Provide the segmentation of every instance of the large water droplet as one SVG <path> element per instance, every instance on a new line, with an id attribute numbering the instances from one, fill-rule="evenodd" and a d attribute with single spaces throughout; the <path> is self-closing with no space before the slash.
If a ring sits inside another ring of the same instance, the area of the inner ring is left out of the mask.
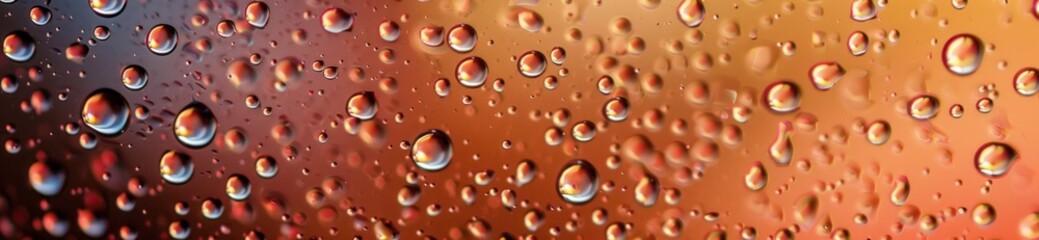
<path id="1" fill-rule="evenodd" d="M 160 174 L 164 180 L 172 184 L 182 184 L 187 182 L 192 177 L 194 168 L 193 167 L 193 163 L 188 155 L 173 151 L 167 151 L 160 157 L 159 168 Z"/>
<path id="2" fill-rule="evenodd" d="M 451 49 L 457 52 L 462 52 L 462 53 L 471 51 L 475 48 L 477 41 L 477 35 L 476 30 L 472 26 L 465 24 L 459 24 L 451 28 L 448 33 L 448 43 Z"/>
<path id="3" fill-rule="evenodd" d="M 321 24 L 323 28 L 327 31 L 331 33 L 338 33 L 349 30 L 351 29 L 354 21 L 354 15 L 346 12 L 342 9 L 338 8 L 329 8 L 322 13 L 321 18 Z"/>
<path id="4" fill-rule="evenodd" d="M 123 83 L 125 87 L 131 90 L 139 90 L 145 87 L 148 81 L 148 74 L 146 70 L 142 67 L 137 65 L 130 65 L 123 69 L 121 77 Z"/>
<path id="5" fill-rule="evenodd" d="M 874 0 L 853 0 L 851 8 L 851 17 L 856 21 L 862 22 L 863 21 L 867 21 L 875 18 L 877 14 L 877 8 L 873 1 Z"/>
<path id="6" fill-rule="evenodd" d="M 119 134 L 127 127 L 129 119 L 129 108 L 124 97 L 113 90 L 109 89 L 99 89 L 91 94 L 84 102 L 82 109 L 82 119 L 85 125 L 102 135 L 110 136 Z"/>
<path id="7" fill-rule="evenodd" d="M 222 214 L 224 210 L 224 206 L 222 202 L 218 199 L 212 198 L 208 198 L 202 202 L 201 207 L 201 211 L 204 217 L 208 219 L 218 219 Z"/>
<path id="8" fill-rule="evenodd" d="M 276 175 L 278 171 L 278 167 L 277 162 L 273 157 L 267 156 L 261 156 L 256 159 L 255 168 L 256 174 L 262 178 L 268 179 L 272 178 Z"/>
<path id="9" fill-rule="evenodd" d="M 160 24 L 153 27 L 148 33 L 146 41 L 146 45 L 150 51 L 158 55 L 166 55 L 174 51 L 178 43 L 178 38 L 176 29 L 170 25 L 164 24 Z"/>
<path id="10" fill-rule="evenodd" d="M 52 16 L 51 11 L 45 7 L 39 6 L 34 6 L 30 11 L 30 18 L 33 23 L 37 25 L 43 25 L 47 24 L 50 20 Z"/>
<path id="11" fill-rule="evenodd" d="M 246 21 L 251 25 L 258 28 L 264 28 L 269 20 L 270 10 L 267 4 L 261 1 L 254 1 L 249 3 L 246 7 L 245 11 L 246 17 Z"/>
<path id="12" fill-rule="evenodd" d="M 650 207 L 656 203 L 660 193 L 661 189 L 660 184 L 656 177 L 648 174 L 641 178 L 634 188 L 635 198 L 638 203 L 646 207 Z"/>
<path id="13" fill-rule="evenodd" d="M 193 102 L 179 112 L 173 123 L 173 130 L 178 141 L 184 145 L 193 148 L 200 148 L 209 144 L 215 136 L 217 124 L 217 120 L 208 107 L 198 102 Z"/>
<path id="14" fill-rule="evenodd" d="M 1035 95 L 1039 90 L 1039 69 L 1032 68 L 1024 68 L 1020 70 L 1015 74 L 1013 82 L 1014 89 L 1020 94 L 1024 96 L 1028 96 Z"/>
<path id="15" fill-rule="evenodd" d="M 781 81 L 770 84 L 765 90 L 763 99 L 770 110 L 777 112 L 784 113 L 795 111 L 800 107 L 801 93 L 799 88 L 794 83 L 786 81 Z"/>
<path id="16" fill-rule="evenodd" d="M 16 62 L 24 62 L 29 60 L 34 55 L 35 49 L 35 42 L 32 37 L 25 32 L 21 31 L 17 31 L 10 33 L 4 38 L 3 45 L 3 49 L 6 56 L 10 59 Z"/>
<path id="17" fill-rule="evenodd" d="M 959 75 L 968 75 L 976 71 L 980 65 L 983 57 L 982 44 L 978 38 L 972 35 L 965 34 L 961 34 L 951 37 L 946 43 L 943 50 L 943 62 L 946 68 L 953 73 Z"/>
<path id="18" fill-rule="evenodd" d="M 926 95 L 922 95 L 913 98 L 909 103 L 909 107 L 907 108 L 909 115 L 915 119 L 921 120 L 925 120 L 933 118 L 938 114 L 939 110 L 939 103 L 938 99 L 932 96 Z"/>
<path id="19" fill-rule="evenodd" d="M 977 151 L 974 157 L 974 162 L 977 170 L 984 175 L 991 177 L 997 177 L 1001 176 L 1007 172 L 1012 164 L 1019 158 L 1018 154 L 1014 148 L 1007 144 L 995 142 L 990 142 L 981 146 Z"/>
<path id="20" fill-rule="evenodd" d="M 545 70 L 547 66 L 547 61 L 545 56 L 541 53 L 537 51 L 529 51 L 520 56 L 518 63 L 518 68 L 521 74 L 524 76 L 533 78 L 541 75 Z"/>
<path id="21" fill-rule="evenodd" d="M 834 86 L 844 75 L 846 71 L 841 65 L 835 62 L 823 62 L 817 64 L 812 67 L 809 73 L 811 81 L 816 88 L 820 90 L 828 90 Z"/>
<path id="22" fill-rule="evenodd" d="M 54 196 L 61 190 L 65 182 L 65 171 L 58 165 L 54 163 L 45 161 L 38 161 L 29 166 L 28 180 L 33 189 L 45 196 Z"/>
<path id="23" fill-rule="evenodd" d="M 127 3 L 127 0 L 89 0 L 89 4 L 92 10 L 97 14 L 104 17 L 111 17 L 116 15 L 120 13 L 125 7 Z"/>
<path id="24" fill-rule="evenodd" d="M 456 67 L 456 79 L 464 86 L 473 88 L 481 86 L 486 80 L 489 73 L 489 69 L 487 63 L 482 58 L 473 56 L 462 60 Z"/>
<path id="25" fill-rule="evenodd" d="M 753 191 L 757 191 L 762 189 L 766 186 L 768 179 L 768 175 L 762 163 L 760 162 L 755 162 L 751 167 L 746 175 L 745 174 L 744 180 L 745 186 L 749 189 Z"/>
<path id="26" fill-rule="evenodd" d="M 430 130 L 419 136 L 415 141 L 411 149 L 411 157 L 415 164 L 420 168 L 427 171 L 438 171 L 447 167 L 451 160 L 453 151 L 452 142 L 448 135 L 441 131 L 437 130 Z"/>
<path id="27" fill-rule="evenodd" d="M 696 27 L 700 25 L 703 21 L 706 15 L 705 8 L 703 4 L 702 0 L 685 0 L 678 6 L 677 13 L 678 17 L 686 26 L 691 27 Z"/>
<path id="28" fill-rule="evenodd" d="M 628 117 L 630 105 L 626 98 L 620 97 L 612 98 L 605 103 L 602 110 L 604 115 L 608 120 L 616 122 L 623 121 Z"/>
<path id="29" fill-rule="evenodd" d="M 979 203 L 971 212 L 972 219 L 974 223 L 980 226 L 986 226 L 992 223 L 996 218 L 996 212 L 994 208 L 991 204 L 985 203 Z"/>
<path id="30" fill-rule="evenodd" d="M 892 190 L 890 195 L 890 199 L 893 204 L 897 206 L 901 206 L 905 203 L 908 198 L 910 194 L 910 185 L 907 176 L 902 176 L 895 180 L 895 185 Z"/>
<path id="31" fill-rule="evenodd" d="M 225 189 L 228 197 L 234 200 L 243 200 L 249 197 L 251 190 L 251 184 L 249 179 L 242 175 L 236 174 L 229 177 L 226 182 L 226 187 Z"/>
<path id="32" fill-rule="evenodd" d="M 557 179 L 557 187 L 558 193 L 563 200 L 572 204 L 583 204 L 592 200 L 595 196 L 597 192 L 598 180 L 598 174 L 594 166 L 589 162 L 582 160 L 574 160 L 564 166 Z"/>
<path id="33" fill-rule="evenodd" d="M 349 98 L 347 105 L 347 111 L 349 115 L 357 118 L 361 120 L 368 120 L 372 118 L 376 115 L 378 109 L 378 105 L 374 96 L 374 93 L 366 91 L 362 92 L 356 93 Z"/>

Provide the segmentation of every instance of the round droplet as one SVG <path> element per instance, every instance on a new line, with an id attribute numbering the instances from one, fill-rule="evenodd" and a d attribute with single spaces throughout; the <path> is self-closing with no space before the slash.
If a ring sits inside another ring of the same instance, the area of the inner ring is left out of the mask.
<path id="1" fill-rule="evenodd" d="M 442 131 L 436 130 L 431 130 L 422 134 L 415 140 L 411 150 L 411 157 L 415 164 L 420 168 L 427 171 L 438 171 L 446 168 L 452 159 L 453 148 L 451 140 L 447 134 Z"/>
<path id="2" fill-rule="evenodd" d="M 255 168 L 256 174 L 262 178 L 268 179 L 273 178 L 277 174 L 278 170 L 278 166 L 276 161 L 273 157 L 267 156 L 261 156 L 256 159 Z"/>
<path id="3" fill-rule="evenodd" d="M 346 31 L 351 29 L 354 21 L 354 15 L 346 12 L 342 9 L 338 8 L 329 8 L 322 13 L 321 20 L 321 24 L 323 28 L 327 31 L 331 33 L 338 33 Z"/>
<path id="4" fill-rule="evenodd" d="M 519 70 L 522 75 L 531 78 L 539 76 L 544 72 L 547 66 L 546 58 L 541 52 L 535 51 L 528 51 L 519 57 L 518 66 Z"/>
<path id="5" fill-rule="evenodd" d="M 605 103 L 602 111 L 604 115 L 608 120 L 616 122 L 623 121 L 629 116 L 630 105 L 626 98 L 620 97 L 616 97 L 612 98 Z"/>
<path id="6" fill-rule="evenodd" d="M 182 109 L 177 115 L 172 125 L 177 141 L 184 145 L 193 148 L 200 148 L 209 144 L 215 136 L 217 125 L 217 121 L 215 117 L 208 107 L 198 102 L 194 102 Z"/>
<path id="7" fill-rule="evenodd" d="M 444 28 L 439 26 L 434 26 L 430 25 L 432 26 L 427 26 L 422 28 L 419 33 L 421 42 L 425 45 L 431 47 L 436 47 L 442 45 L 444 41 Z"/>
<path id="8" fill-rule="evenodd" d="M 182 184 L 187 182 L 193 176 L 193 163 L 188 155 L 173 151 L 167 151 L 161 156 L 159 164 L 160 169 L 160 174 L 164 180 L 172 184 Z"/>
<path id="9" fill-rule="evenodd" d="M 990 142 L 981 146 L 977 151 L 974 158 L 974 162 L 977 169 L 983 175 L 990 177 L 997 177 L 1001 176 L 1007 172 L 1012 164 L 1019 158 L 1018 154 L 1014 148 L 1007 144 L 995 142 Z"/>
<path id="10" fill-rule="evenodd" d="M 953 73 L 959 75 L 968 75 L 976 71 L 979 67 L 981 63 L 983 55 L 981 41 L 973 35 L 961 34 L 951 37 L 946 43 L 943 52 L 943 62 L 946 68 Z"/>
<path id="11" fill-rule="evenodd" d="M 482 58 L 473 56 L 462 60 L 456 67 L 456 79 L 464 86 L 472 88 L 479 87 L 485 82 L 489 74 L 489 69 L 487 63 Z"/>
<path id="12" fill-rule="evenodd" d="M 208 219 L 218 219 L 222 214 L 224 210 L 224 206 L 222 202 L 218 199 L 212 198 L 208 198 L 202 202 L 201 207 L 201 211 L 204 217 Z"/>
<path id="13" fill-rule="evenodd" d="M 1019 234 L 1023 237 L 1029 239 L 1035 239 L 1039 238 L 1039 213 L 1032 213 L 1027 215 L 1021 219 L 1018 225 Z M 1036 5 L 1039 6 L 1039 4 Z"/>
<path id="14" fill-rule="evenodd" d="M 582 142 L 586 142 L 591 141 L 596 134 L 596 128 L 595 124 L 589 121 L 583 121 L 575 124 L 572 129 L 571 133 L 575 140 Z"/>
<path id="15" fill-rule="evenodd" d="M 355 117 L 361 120 L 368 120 L 373 118 L 376 114 L 378 109 L 378 105 L 375 98 L 374 93 L 366 91 L 362 92 L 356 93 L 349 98 L 347 105 L 347 111 L 350 116 Z"/>
<path id="16" fill-rule="evenodd" d="M 30 18 L 33 23 L 37 25 L 43 25 L 47 24 L 50 20 L 52 16 L 51 11 L 45 7 L 39 6 L 34 6 L 30 11 Z"/>
<path id="17" fill-rule="evenodd" d="M 178 38 L 176 29 L 170 25 L 160 24 L 153 27 L 148 33 L 146 41 L 146 45 L 150 51 L 158 55 L 166 55 L 174 51 L 178 43 Z"/>
<path id="18" fill-rule="evenodd" d="M 116 135 L 124 131 L 128 124 L 130 111 L 125 99 L 123 96 L 111 89 L 101 89 L 92 93 L 84 102 L 81 113 L 84 124 L 95 131 L 102 135 L 111 136 Z"/>
<path id="19" fill-rule="evenodd" d="M 930 96 L 926 95 L 922 95 L 916 97 L 911 100 L 907 109 L 910 116 L 918 120 L 925 120 L 933 118 L 938 114 L 939 110 L 939 102 L 937 98 Z"/>
<path id="20" fill-rule="evenodd" d="M 137 65 L 130 65 L 123 69 L 121 78 L 123 83 L 125 87 L 131 90 L 139 90 L 146 86 L 148 79 L 148 74 L 146 70 L 142 67 Z"/>
<path id="21" fill-rule="evenodd" d="M 572 204 L 582 204 L 587 203 L 593 199 L 597 192 L 598 180 L 598 173 L 592 164 L 583 160 L 574 160 L 565 165 L 559 175 L 557 181 L 557 187 L 558 193 L 563 200 Z"/>
<path id="22" fill-rule="evenodd" d="M 3 45 L 3 49 L 6 56 L 13 61 L 18 62 L 24 62 L 29 60 L 34 55 L 35 49 L 35 43 L 32 37 L 25 32 L 21 31 L 17 31 L 10 33 L 4 38 Z"/>
<path id="23" fill-rule="evenodd" d="M 178 220 L 170 223 L 168 228 L 168 232 L 171 238 L 178 239 L 187 239 L 189 236 L 191 231 L 190 226 L 188 222 L 184 220 Z"/>
<path id="24" fill-rule="evenodd" d="M 767 87 L 763 99 L 770 110 L 781 113 L 791 112 L 797 110 L 800 106 L 800 99 L 801 93 L 799 88 L 794 83 L 786 81 L 780 81 L 772 84 Z"/>
<path id="25" fill-rule="evenodd" d="M 900 206 L 904 205 L 910 195 L 910 184 L 907 176 L 902 176 L 895 180 L 895 186 L 891 189 L 890 199 L 893 204 L 897 206 Z"/>
<path id="26" fill-rule="evenodd" d="M 264 28 L 268 21 L 270 13 L 270 9 L 266 3 L 259 1 L 253 1 L 248 4 L 245 9 L 246 19 L 247 22 L 254 27 L 260 28 Z"/>
<path id="27" fill-rule="evenodd" d="M 973 209 L 971 213 L 972 219 L 974 223 L 980 226 L 986 226 L 992 223 L 996 218 L 996 212 L 994 208 L 991 204 L 984 203 L 980 203 Z"/>
<path id="28" fill-rule="evenodd" d="M 55 163 L 43 161 L 38 161 L 29 166 L 28 180 L 33 189 L 45 196 L 53 196 L 60 192 L 65 182 L 65 172 Z"/>
<path id="29" fill-rule="evenodd" d="M 703 21 L 706 15 L 705 8 L 703 4 L 702 0 L 683 0 L 683 2 L 679 5 L 677 10 L 677 14 L 679 18 L 686 26 L 691 27 L 696 27 L 700 25 Z"/>
<path id="30" fill-rule="evenodd" d="M 127 3 L 127 0 L 89 0 L 89 4 L 92 10 L 97 14 L 104 17 L 111 17 L 116 15 L 120 13 L 125 7 Z"/>
<path id="31" fill-rule="evenodd" d="M 1039 90 L 1039 70 L 1032 68 L 1024 68 L 1017 72 L 1014 78 L 1013 85 L 1015 90 L 1020 94 L 1024 96 L 1028 96 L 1035 95 Z"/>
<path id="32" fill-rule="evenodd" d="M 462 53 L 471 51 L 475 48 L 477 41 L 477 35 L 476 30 L 472 26 L 465 24 L 460 24 L 451 28 L 448 33 L 448 43 L 451 49 L 457 52 L 462 52 Z"/>
<path id="33" fill-rule="evenodd" d="M 867 140 L 872 144 L 877 145 L 881 145 L 887 142 L 890 137 L 891 132 L 891 128 L 889 124 L 885 121 L 876 121 L 869 126 L 866 133 L 867 135 Z"/>
<path id="34" fill-rule="evenodd" d="M 823 62 L 817 64 L 812 67 L 809 73 L 809 77 L 816 88 L 820 90 L 828 90 L 834 86 L 845 74 L 845 69 L 839 64 L 835 62 Z"/>
<path id="35" fill-rule="evenodd" d="M 251 192 L 251 184 L 249 179 L 242 175 L 235 174 L 231 176 L 227 179 L 226 186 L 226 192 L 229 198 L 240 201 L 248 198 Z"/>

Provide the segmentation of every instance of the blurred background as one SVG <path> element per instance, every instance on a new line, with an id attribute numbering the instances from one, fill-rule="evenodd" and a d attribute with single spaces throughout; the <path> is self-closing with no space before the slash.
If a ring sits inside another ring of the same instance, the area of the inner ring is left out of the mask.
<path id="1" fill-rule="evenodd" d="M 1038 162 L 1039 148 L 1031 148 L 1039 104 L 1039 65 L 1032 53 L 1039 26 L 1039 4 L 1029 0 L 921 1 L 853 0 L 731 1 L 459 0 L 324 1 L 320 0 L 0 0 L 0 29 L 5 57 L 0 57 L 0 165 L 0 239 L 794 239 L 1039 239 Z"/>

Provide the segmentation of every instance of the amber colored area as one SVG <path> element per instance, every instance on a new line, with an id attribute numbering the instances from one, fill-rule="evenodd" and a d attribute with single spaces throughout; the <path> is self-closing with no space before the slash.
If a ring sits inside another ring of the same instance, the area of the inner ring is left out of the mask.
<path id="1" fill-rule="evenodd" d="M 345 1 L 305 0 L 0 0 L 0 35 L 7 37 L 0 61 L 0 142 L 0 239 L 172 239 L 383 239 L 704 239 L 762 239 L 794 237 L 801 239 L 1019 239 L 1039 236 L 1039 184 L 1034 133 L 1039 134 L 1035 42 L 1039 19 L 1035 1 L 745 0 L 357 0 Z M 527 176 L 516 169 L 533 169 L 529 184 L 516 184 Z M 444 165 L 442 147 L 451 145 L 450 161 Z M 186 175 L 176 169 L 189 161 L 194 169 Z M 594 191 L 587 203 L 571 202 Z M 134 206 L 124 210 L 127 196 L 134 196 Z M 49 179 L 58 185 L 32 185 Z M 96 128 L 113 122 L 116 129 Z"/>

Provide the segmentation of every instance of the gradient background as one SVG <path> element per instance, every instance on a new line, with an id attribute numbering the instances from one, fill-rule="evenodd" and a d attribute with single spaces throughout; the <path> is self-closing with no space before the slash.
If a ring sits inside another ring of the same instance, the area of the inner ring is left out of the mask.
<path id="1" fill-rule="evenodd" d="M 718 229 L 737 240 L 741 227 L 754 227 L 760 240 L 797 225 L 797 238 L 823 238 L 833 229 L 849 229 L 852 239 L 963 238 L 1017 239 L 1020 220 L 1038 209 L 1034 140 L 1037 97 L 1017 95 L 1012 85 L 1016 71 L 1037 65 L 1033 52 L 1038 24 L 1031 1 L 972 1 L 959 11 L 948 1 L 892 1 L 880 8 L 876 19 L 858 23 L 850 18 L 851 1 L 707 1 L 705 22 L 694 29 L 681 24 L 675 12 L 680 1 L 525 0 L 521 1 L 414 0 L 394 1 L 265 1 L 271 10 L 266 28 L 244 29 L 227 39 L 216 34 L 216 23 L 227 18 L 245 28 L 243 8 L 249 1 L 193 0 L 130 0 L 123 12 L 107 19 L 92 12 L 87 1 L 19 0 L 0 4 L 0 34 L 23 30 L 35 38 L 36 54 L 24 64 L 0 58 L 0 74 L 16 76 L 20 88 L 12 94 L 0 93 L 0 123 L 16 130 L 0 131 L 0 140 L 19 142 L 21 151 L 0 153 L 0 233 L 5 239 L 52 238 L 39 223 L 45 211 L 60 213 L 71 225 L 67 238 L 89 238 L 75 225 L 81 209 L 92 209 L 107 222 L 105 238 L 117 238 L 123 225 L 139 230 L 140 239 L 166 239 L 169 222 L 184 219 L 192 226 L 190 238 L 240 239 L 254 229 L 270 239 L 307 238 L 345 239 L 356 236 L 374 240 L 372 218 L 390 221 L 402 239 L 474 239 L 466 227 L 474 217 L 491 226 L 491 237 L 532 235 L 540 239 L 604 239 L 605 227 L 591 222 L 591 212 L 599 207 L 609 212 L 609 222 L 632 223 L 627 238 L 668 238 L 659 231 L 665 218 L 678 217 L 684 225 L 679 239 L 699 239 Z M 98 88 L 112 88 L 126 98 L 131 107 L 146 106 L 151 112 L 146 120 L 133 119 L 124 133 L 114 137 L 101 137 L 95 150 L 81 148 L 78 135 L 67 135 L 60 126 L 79 122 L 82 134 L 93 132 L 80 122 L 81 103 Z M 613 171 L 605 163 L 632 136 L 646 136 L 658 152 L 674 141 L 686 144 L 717 142 L 719 158 L 712 162 L 667 163 L 662 167 L 643 167 L 653 159 L 626 159 Z M 560 169 L 572 159 L 587 159 L 597 167 L 601 183 L 615 184 L 613 191 L 600 191 L 591 204 L 565 204 L 554 189 Z M 195 100 L 210 107 L 218 120 L 217 139 L 205 148 L 190 149 L 174 141 L 171 125 L 176 112 Z M 401 146 L 431 128 L 446 131 L 454 144 L 454 159 L 443 172 L 417 170 Z M 965 77 L 952 74 L 942 65 L 942 45 L 952 36 L 966 33 L 979 37 L 986 50 L 978 71 Z M 444 46 L 433 48 L 420 44 L 418 30 L 430 24 L 448 28 L 461 23 L 472 25 L 479 34 L 475 50 L 460 54 Z M 1020 157 L 1003 177 L 990 178 L 978 173 L 972 160 L 976 151 L 985 142 L 1003 142 L 1015 147 Z M 347 98 L 360 91 L 373 91 L 379 104 L 377 117 L 362 124 L 377 141 L 343 131 Z M 629 77 L 623 69 L 636 70 L 635 82 L 620 83 L 613 96 L 625 96 L 633 105 L 625 122 L 606 122 L 601 108 L 609 97 L 595 90 L 599 76 Z M 889 201 L 895 181 L 905 175 L 912 186 L 906 203 L 941 220 L 934 232 L 923 232 L 916 221 L 897 229 L 899 208 Z M 792 131 L 793 163 L 779 166 L 766 155 L 781 121 L 793 121 L 801 113 L 819 119 L 814 128 Z M 775 114 L 761 104 L 762 89 L 779 79 L 795 82 L 803 93 L 797 113 Z M 61 193 L 46 198 L 28 186 L 28 167 L 40 158 L 58 164 L 67 176 Z M 167 149 L 189 154 L 196 168 L 192 180 L 180 186 L 164 183 L 158 173 L 158 159 Z M 550 64 L 542 76 L 528 79 L 517 72 L 515 57 L 532 49 L 547 54 L 554 47 L 566 48 L 567 58 L 561 66 Z M 676 205 L 661 200 L 649 208 L 637 204 L 632 190 L 644 172 L 657 176 L 663 189 L 677 190 L 682 196 Z M 253 183 L 252 195 L 244 202 L 256 212 L 254 218 L 232 216 L 232 202 L 221 188 L 230 174 L 245 174 Z M 247 60 L 252 53 L 262 57 L 257 86 L 250 90 L 237 89 L 226 79 L 228 65 L 235 60 Z M 454 78 L 456 63 L 473 55 L 486 60 L 491 73 L 482 88 L 465 88 Z M 179 44 L 172 54 L 158 57 L 144 46 L 147 30 L 160 23 L 176 27 Z M 839 62 L 848 72 L 829 92 L 814 89 L 807 70 L 817 62 Z M 322 220 L 317 209 L 305 202 L 305 192 L 329 179 L 345 184 L 344 195 L 330 196 L 323 206 L 335 214 L 331 220 Z M 289 83 L 285 92 L 276 91 L 273 60 L 298 58 L 306 69 L 301 81 Z M 334 34 L 322 30 L 319 14 L 331 6 L 357 14 L 352 31 Z M 142 178 L 149 192 L 130 213 L 119 210 L 113 202 L 131 176 Z M 924 122 L 906 115 L 908 98 L 926 93 L 940 99 L 939 116 Z M 571 113 L 564 144 L 547 146 L 544 131 L 554 126 L 546 114 L 563 108 Z M 128 91 L 119 79 L 122 69 L 132 63 L 146 68 L 151 79 L 142 91 Z M 884 119 L 893 128 L 890 141 L 872 146 L 855 126 Z M 397 204 L 397 195 L 411 170 L 420 175 L 421 197 L 412 208 Z M 794 220 L 794 202 L 808 193 L 820 198 L 816 221 L 802 223 Z M 533 34 L 516 26 L 509 13 L 522 7 L 540 14 L 545 28 Z M 536 180 L 519 188 L 507 180 L 522 159 L 533 159 L 538 169 Z M 742 129 L 742 142 L 731 144 L 697 134 L 697 129 L 724 126 Z M 758 161 L 768 170 L 769 185 L 755 193 L 744 187 L 743 176 Z M 222 145 L 223 133 L 234 128 L 243 129 L 250 143 L 246 153 L 234 153 Z M 266 154 L 275 157 L 281 168 L 276 178 L 260 179 L 252 168 L 255 158 Z M 587 119 L 602 128 L 591 142 L 577 142 L 569 136 L 570 126 Z M 709 105 L 687 101 L 684 88 L 697 80 L 708 84 L 712 96 Z M 998 216 L 990 226 L 978 226 L 971 221 L 970 210 L 980 203 L 992 204 Z M 199 209 L 203 198 L 220 198 L 227 208 L 219 220 L 203 219 Z M 866 54 L 856 57 L 847 50 L 847 37 L 856 30 L 866 33 L 871 43 Z M 89 52 L 82 64 L 65 59 L 64 48 L 75 42 L 89 45 Z M 545 212 L 544 225 L 535 231 L 525 229 L 522 216 L 531 208 Z M 380 38 L 378 25 L 387 19 L 400 25 L 400 38 L 391 43 Z M 507 209 L 493 192 L 511 189 L 529 206 Z M 53 13 L 50 23 L 40 27 L 30 22 L 29 9 L 41 5 Z M 23 111 L 35 91 L 47 92 L 48 111 Z M 659 93 L 642 90 L 636 79 L 657 73 L 664 81 Z M 340 70 L 337 79 L 327 80 L 310 67 L 317 59 Z M 295 136 L 285 145 L 269 135 L 278 123 L 287 123 Z M 646 128 L 642 116 L 656 109 L 663 113 L 661 130 Z M 458 195 L 460 187 L 476 186 L 478 200 L 467 206 Z M 986 96 L 995 96 L 995 109 L 986 114 L 975 110 L 974 103 Z M 740 124 L 729 117 L 734 106 L 750 107 L 750 120 Z M 96 25 L 111 28 L 111 38 L 87 44 Z M 432 88 L 438 77 L 451 81 L 450 95 L 440 98 Z M 625 53 L 625 44 L 635 36 L 647 44 L 642 54 Z M 495 175 L 487 186 L 476 185 L 472 176 L 488 169 Z M 211 41 L 214 51 L 200 54 L 190 44 L 203 38 Z M 617 18 L 630 20 L 630 34 L 610 31 Z M 784 56 L 776 44 L 789 41 L 797 45 L 793 56 Z M 967 109 L 961 119 L 950 117 L 948 108 L 959 103 Z M 262 107 L 252 110 L 243 103 L 250 93 L 259 97 Z M 680 135 L 669 130 L 675 121 L 686 121 L 689 131 Z M 440 204 L 445 211 L 436 217 L 423 213 L 429 204 Z M 177 201 L 187 202 L 191 212 L 181 217 L 173 210 Z M 545 89 L 543 78 L 558 76 L 558 89 Z M 754 61 L 770 62 L 763 71 L 754 71 L 747 65 Z M 681 175 L 702 171 L 701 178 L 683 183 Z M 396 55 L 391 64 L 378 57 L 387 48 Z M 827 218 L 833 225 L 821 235 L 815 228 Z M 500 77 L 506 84 L 501 94 L 490 87 Z M 702 116 L 717 118 L 721 126 L 696 121 Z M 209 20 L 198 28 L 190 20 L 197 14 Z M 31 81 L 28 70 L 39 68 L 43 78 Z M 852 221 L 860 212 L 870 219 L 865 225 Z M 704 36 L 698 44 L 688 40 L 695 30 Z M 813 32 L 824 36 L 821 45 L 813 45 Z M 304 31 L 306 39 L 293 40 L 293 31 Z M 718 213 L 717 221 L 705 221 L 705 213 Z M 385 78 L 394 78 L 395 87 L 382 87 Z M 888 41 L 889 31 L 898 31 L 898 41 Z M 581 31 L 580 40 L 567 36 L 574 29 Z M 321 132 L 329 134 L 327 143 L 317 140 Z M 991 83 L 995 92 L 978 91 Z M 283 208 L 267 208 L 277 201 Z M 847 142 L 831 140 L 846 135 Z"/>

